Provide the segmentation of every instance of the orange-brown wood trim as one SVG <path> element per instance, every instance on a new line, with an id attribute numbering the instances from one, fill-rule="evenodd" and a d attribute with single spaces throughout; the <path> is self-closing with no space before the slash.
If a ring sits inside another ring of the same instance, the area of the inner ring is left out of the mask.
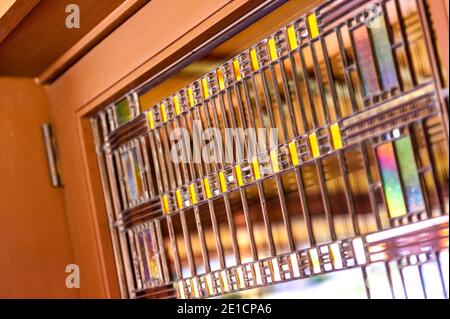
<path id="1" fill-rule="evenodd" d="M 41 0 L 16 0 L 9 9 L 8 8 L 4 15 L 0 17 L 0 44 L 10 33 L 28 14 L 39 2 Z"/>
<path id="2" fill-rule="evenodd" d="M 38 77 L 38 83 L 46 84 L 54 80 L 97 44 L 128 18 L 143 6 L 151 0 L 127 0 L 116 9 L 106 18 L 95 27 L 91 31 L 60 57 L 41 74 Z"/>

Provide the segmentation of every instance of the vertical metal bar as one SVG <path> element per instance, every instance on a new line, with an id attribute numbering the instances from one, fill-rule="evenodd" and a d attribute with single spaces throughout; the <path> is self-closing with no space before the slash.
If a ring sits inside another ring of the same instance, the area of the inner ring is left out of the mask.
<path id="1" fill-rule="evenodd" d="M 157 219 L 154 222 L 154 226 L 156 230 L 155 232 L 156 234 L 157 242 L 159 249 L 160 257 L 162 268 L 163 279 L 165 283 L 167 283 L 171 281 L 171 276 L 170 276 L 168 267 L 167 263 L 167 259 L 165 251 L 164 243 L 162 233 L 160 221 L 161 220 Z"/>
<path id="2" fill-rule="evenodd" d="M 180 280 L 183 278 L 180 260 L 180 258 L 177 245 L 177 239 L 175 235 L 173 224 L 172 217 L 171 215 L 167 215 L 166 218 L 168 229 L 171 244 L 174 258 L 175 269 L 177 277 L 178 278 L 175 279 Z"/>
<path id="3" fill-rule="evenodd" d="M 96 148 L 97 158 L 103 191 L 105 198 L 105 203 L 112 243 L 116 267 L 117 275 L 119 282 L 120 293 L 122 298 L 127 298 L 129 292 L 127 290 L 127 284 L 130 285 L 131 283 L 126 276 L 127 272 L 124 265 L 127 261 L 124 262 L 122 253 L 120 247 L 119 236 L 117 229 L 114 224 L 115 222 L 115 218 L 114 209 L 116 208 L 120 211 L 120 204 L 117 206 L 117 198 L 112 188 L 108 182 L 108 174 L 105 165 L 105 159 L 101 145 L 98 123 L 98 118 L 92 118 L 91 123 L 94 139 L 94 144 Z"/>
<path id="4" fill-rule="evenodd" d="M 400 33 L 402 38 L 402 42 L 405 50 L 406 59 L 406 63 L 407 67 L 410 72 L 412 83 L 414 87 L 418 85 L 417 77 L 411 61 L 413 60 L 409 46 L 409 43 L 407 39 L 407 34 L 406 30 L 405 23 L 404 24 L 405 19 L 402 12 L 400 4 L 398 0 L 394 0 L 395 8 L 397 13 L 399 26 L 400 28 Z"/>
<path id="5" fill-rule="evenodd" d="M 183 237 L 185 245 L 188 263 L 191 274 L 191 276 L 195 276 L 197 273 L 197 269 L 195 264 L 193 252 L 192 247 L 191 239 L 188 228 L 185 213 L 185 211 L 180 211 L 180 214 L 179 212 L 181 222 Z"/>
<path id="6" fill-rule="evenodd" d="M 292 252 L 296 249 L 293 237 L 292 230 L 289 213 L 287 207 L 285 195 L 283 186 L 280 175 L 276 174 L 275 179 L 282 212 L 284 226 L 285 226 L 290 251 Z M 289 136 L 286 126 L 282 124 L 286 122 L 286 117 L 284 113 L 284 109 L 280 93 L 278 86 L 278 83 L 274 67 L 274 63 L 271 63 L 269 66 L 273 82 L 274 89 L 276 101 L 278 105 L 279 113 L 283 132 L 284 142 L 288 142 Z M 287 103 L 288 108 L 290 111 L 289 117 L 291 121 L 291 125 L 293 128 L 294 132 L 296 132 L 296 122 L 291 120 L 295 117 L 294 116 L 290 99 L 289 91 L 287 85 L 286 73 L 283 62 L 279 61 L 280 70 L 282 75 L 282 81 L 285 92 Z"/>
<path id="7" fill-rule="evenodd" d="M 339 53 L 343 63 L 344 71 L 344 76 L 346 87 L 348 88 L 350 99 L 352 111 L 352 113 L 355 113 L 358 109 L 357 103 L 355 98 L 356 94 L 353 85 L 350 74 L 349 73 L 349 65 L 347 57 L 345 50 L 345 47 L 340 27 L 337 27 L 335 30 L 337 37 L 339 48 Z"/>
<path id="8" fill-rule="evenodd" d="M 144 166 L 147 178 L 147 182 L 149 191 L 149 197 L 154 199 L 157 195 L 155 188 L 154 182 L 152 177 L 150 163 L 147 146 L 147 144 L 144 136 L 143 135 L 140 139 L 140 144 L 142 149 L 144 164 Z"/>
<path id="9" fill-rule="evenodd" d="M 429 135 L 427 131 L 424 127 L 424 120 L 421 120 L 418 125 L 421 130 L 423 135 L 424 135 L 424 140 L 425 152 L 430 162 L 430 167 L 432 178 L 433 186 L 436 190 L 437 202 L 438 208 L 440 212 L 441 215 L 445 214 L 443 207 L 444 207 L 442 193 L 441 195 L 441 190 L 438 183 L 438 176 L 437 176 L 434 168 L 436 163 L 434 155 L 432 150 L 431 147 L 429 139 Z"/>
<path id="10" fill-rule="evenodd" d="M 126 230 L 126 231 L 131 249 L 131 252 L 133 264 L 134 273 L 136 285 L 136 289 L 140 290 L 143 288 L 143 284 L 140 273 L 138 257 L 137 258 L 136 246 L 135 244 L 133 231 L 130 229 Z"/>
<path id="11" fill-rule="evenodd" d="M 422 265 L 417 265 L 418 268 L 420 279 L 422 291 L 425 299 L 428 299 L 426 290 L 425 279 L 423 273 Z"/>
<path id="12" fill-rule="evenodd" d="M 238 246 L 236 231 L 236 228 L 234 224 L 233 216 L 228 192 L 223 194 L 223 195 L 228 224 L 230 232 L 232 239 L 231 237 L 232 246 L 236 264 L 241 264 L 241 258 Z M 214 99 L 211 99 L 212 106 L 211 110 L 213 111 L 213 120 L 215 127 L 220 128 L 220 123 L 218 117 L 216 105 Z M 222 93 L 219 93 L 219 103 L 221 106 L 222 113 L 224 108 L 223 105 L 223 97 Z M 221 114 L 226 117 L 226 112 Z M 223 163 L 220 164 L 221 168 L 223 169 Z"/>
<path id="13" fill-rule="evenodd" d="M 212 199 L 208 198 L 208 207 L 210 212 L 210 216 L 214 235 L 216 248 L 219 258 L 220 267 L 225 268 L 226 266 L 224 252 L 222 244 L 222 241 L 220 229 L 218 225 L 216 214 L 214 206 L 214 203 Z M 204 112 L 206 124 L 207 127 L 212 127 L 209 112 L 209 104 L 207 100 L 204 104 Z M 214 172 L 218 172 L 218 164 L 214 158 L 213 162 L 213 166 Z M 206 165 L 207 174 L 211 174 L 211 172 Z"/>
<path id="14" fill-rule="evenodd" d="M 267 203 L 262 182 L 257 180 L 256 182 L 258 193 L 260 199 L 262 215 L 266 233 L 268 241 L 269 250 L 271 255 L 274 256 L 276 253 L 271 224 L 267 208 Z M 249 119 L 252 127 L 256 129 L 256 124 L 252 107 L 250 95 L 248 86 L 246 78 L 242 82 L 244 90 L 244 94 L 247 102 L 249 114 Z M 256 92 L 257 92 L 255 87 L 255 97 L 257 108 L 258 117 L 262 119 L 262 113 L 260 113 L 260 107 L 259 98 Z"/>
<path id="15" fill-rule="evenodd" d="M 445 283 L 444 274 L 442 270 L 442 266 L 440 258 L 441 252 L 439 251 L 438 250 L 435 254 L 438 271 L 441 283 L 442 291 L 443 291 L 443 295 L 445 299 L 448 299 L 448 295 Z"/>
<path id="16" fill-rule="evenodd" d="M 247 231 L 249 235 L 250 241 L 250 246 L 253 260 L 258 260 L 258 256 L 254 234 L 253 225 L 250 214 L 245 189 L 240 187 L 239 189 L 244 215 Z M 234 114 L 233 103 L 230 93 L 230 90 L 227 90 L 226 93 L 227 98 L 229 107 L 229 113 L 231 118 L 230 123 L 231 121 L 231 128 L 236 130 L 236 119 Z M 223 103 L 221 104 L 222 110 L 222 114 L 224 114 L 224 122 L 226 127 L 229 127 L 229 123 L 226 117 L 226 110 Z M 236 154 L 238 158 L 243 158 L 243 154 L 240 154 L 240 147 L 237 147 L 238 153 Z"/>
<path id="17" fill-rule="evenodd" d="M 205 236 L 198 206 L 194 206 L 194 211 L 200 243 L 202 256 L 205 269 L 206 272 L 210 272 L 211 268 L 210 265 L 209 256 L 206 244 Z M 201 117 L 199 111 L 199 106 L 195 106 L 191 113 L 193 116 L 195 111 L 196 119 L 194 115 L 193 117 L 201 126 Z M 204 176 L 202 165 L 202 160 L 199 166 L 198 165 L 200 178 L 203 178 Z M 200 146 L 202 149 L 202 138 L 199 142 L 201 144 Z M 199 127 L 200 131 L 202 131 L 202 127 Z"/>

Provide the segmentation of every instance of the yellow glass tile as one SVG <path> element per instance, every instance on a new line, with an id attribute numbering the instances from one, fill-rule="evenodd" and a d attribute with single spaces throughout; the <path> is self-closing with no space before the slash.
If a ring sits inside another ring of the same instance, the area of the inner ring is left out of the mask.
<path id="1" fill-rule="evenodd" d="M 317 138 L 316 133 L 311 133 L 309 136 L 309 141 L 313 157 L 317 157 L 321 155 L 320 154 L 318 142 Z"/>
<path id="2" fill-rule="evenodd" d="M 184 286 L 183 281 L 179 281 L 178 284 L 178 291 L 180 299 L 186 299 L 184 288 Z"/>
<path id="3" fill-rule="evenodd" d="M 169 204 L 167 195 L 163 195 L 162 198 L 162 204 L 163 212 L 166 214 L 170 213 L 169 212 Z"/>
<path id="4" fill-rule="evenodd" d="M 278 56 L 277 53 L 276 46 L 274 38 L 270 38 L 268 41 L 269 54 L 272 61 L 276 60 Z"/>
<path id="5" fill-rule="evenodd" d="M 245 284 L 244 280 L 243 273 L 242 269 L 240 267 L 236 269 L 236 275 L 237 283 L 239 288 L 245 288 Z"/>
<path id="6" fill-rule="evenodd" d="M 183 202 L 182 199 L 181 190 L 177 189 L 175 193 L 176 193 L 176 197 L 178 208 L 180 208 L 180 210 L 183 206 Z"/>
<path id="7" fill-rule="evenodd" d="M 197 200 L 195 190 L 195 184 L 190 184 L 189 187 L 189 191 L 192 204 L 196 204 L 197 202 Z"/>
<path id="8" fill-rule="evenodd" d="M 321 271 L 321 270 L 318 253 L 317 249 L 314 248 L 309 251 L 310 258 L 311 262 L 312 269 L 314 273 L 320 273 Z"/>
<path id="9" fill-rule="evenodd" d="M 219 178 L 221 189 L 222 192 L 226 192 L 227 190 L 227 186 L 225 177 L 224 172 L 219 172 Z"/>
<path id="10" fill-rule="evenodd" d="M 293 165 L 296 166 L 299 164 L 299 160 L 297 152 L 297 149 L 295 141 L 291 141 L 288 146 L 289 146 L 289 150 L 292 162 Z"/>
<path id="11" fill-rule="evenodd" d="M 254 176 L 255 179 L 257 180 L 261 178 L 260 172 L 258 159 L 257 158 L 253 158 L 252 161 L 252 165 Z"/>
<path id="12" fill-rule="evenodd" d="M 243 181 L 242 173 L 240 165 L 236 165 L 235 168 L 236 179 L 237 181 L 238 186 L 243 186 L 244 182 Z"/>
<path id="13" fill-rule="evenodd" d="M 166 122 L 168 118 L 167 117 L 166 107 L 165 103 L 161 103 L 160 105 L 161 117 L 163 122 Z"/>
<path id="14" fill-rule="evenodd" d="M 206 78 L 203 78 L 201 81 L 202 85 L 203 93 L 205 99 L 208 99 L 209 98 L 209 94 L 208 83 Z"/>
<path id="15" fill-rule="evenodd" d="M 290 49 L 293 50 L 297 48 L 298 46 L 295 29 L 294 26 L 289 26 L 287 29 L 288 40 Z"/>
<path id="16" fill-rule="evenodd" d="M 149 127 L 150 129 L 154 129 L 155 125 L 154 127 L 154 122 L 153 115 L 152 111 L 148 111 L 147 114 L 148 121 Z"/>
<path id="17" fill-rule="evenodd" d="M 210 186 L 209 180 L 208 178 L 204 178 L 203 181 L 203 183 L 205 191 L 206 198 L 208 198 L 208 199 L 212 197 L 212 194 Z"/>
<path id="18" fill-rule="evenodd" d="M 179 100 L 178 96 L 174 96 L 173 98 L 173 102 L 176 115 L 182 114 L 181 113 L 181 109 Z"/>
<path id="19" fill-rule="evenodd" d="M 213 285 L 212 281 L 211 274 L 207 274 L 205 277 L 206 285 L 206 289 L 208 293 L 209 295 L 210 293 L 210 295 L 214 293 Z"/>
<path id="20" fill-rule="evenodd" d="M 343 147 L 340 131 L 340 129 L 338 123 L 336 123 L 330 126 L 331 137 L 332 135 L 333 146 L 335 150 L 339 149 Z"/>
<path id="21" fill-rule="evenodd" d="M 278 160 L 278 155 L 276 150 L 272 150 L 271 152 L 270 150 L 270 155 L 272 166 L 273 172 L 275 173 L 279 171 L 280 170 Z"/>
<path id="22" fill-rule="evenodd" d="M 225 271 L 221 271 L 220 274 L 220 279 L 221 285 L 223 290 L 227 292 L 228 290 L 229 292 L 228 279 L 227 281 L 227 276 Z"/>
<path id="23" fill-rule="evenodd" d="M 193 289 L 194 297 L 199 298 L 200 296 L 199 289 L 197 281 L 197 278 L 195 277 L 191 279 L 191 284 Z"/>
<path id="24" fill-rule="evenodd" d="M 221 68 L 218 68 L 216 72 L 218 84 L 220 90 L 223 90 L 225 87 L 224 79 L 223 74 L 223 72 Z"/>
<path id="25" fill-rule="evenodd" d="M 333 264 L 336 269 L 339 269 L 343 267 L 343 264 L 339 246 L 339 245 L 335 243 L 330 245 L 331 261 L 332 259 Z"/>
<path id="26" fill-rule="evenodd" d="M 191 87 L 190 86 L 187 90 L 188 100 L 189 104 L 191 107 L 195 106 L 194 95 L 193 96 L 193 91 Z"/>
<path id="27" fill-rule="evenodd" d="M 237 81 L 241 80 L 242 76 L 241 75 L 239 62 L 238 60 L 234 60 L 232 64 L 233 66 L 233 70 L 235 75 L 236 81 Z"/>
<path id="28" fill-rule="evenodd" d="M 319 30 L 315 13 L 312 13 L 308 15 L 308 23 L 310 34 L 310 36 L 312 39 L 318 36 L 319 34 Z"/>
<path id="29" fill-rule="evenodd" d="M 259 65 L 256 51 L 253 47 L 253 49 L 251 49 L 249 53 L 252 67 L 253 71 L 255 71 L 259 69 Z"/>

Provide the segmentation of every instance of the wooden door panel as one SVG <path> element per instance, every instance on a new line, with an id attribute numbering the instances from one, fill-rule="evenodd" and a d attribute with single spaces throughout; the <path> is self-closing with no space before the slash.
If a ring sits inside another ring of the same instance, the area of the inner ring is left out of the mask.
<path id="1" fill-rule="evenodd" d="M 65 284 L 67 274 L 65 270 L 68 264 L 74 263 L 63 198 L 63 188 L 51 188 L 40 125 L 50 121 L 49 107 L 43 88 L 30 79 L 0 78 L 0 251 L 0 298 L 73 298 L 78 296 L 78 289 L 68 289 Z"/>

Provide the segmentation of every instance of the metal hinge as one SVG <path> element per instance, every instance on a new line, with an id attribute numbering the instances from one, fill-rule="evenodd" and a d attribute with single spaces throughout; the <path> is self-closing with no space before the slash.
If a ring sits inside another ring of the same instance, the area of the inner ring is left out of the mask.
<path id="1" fill-rule="evenodd" d="M 51 184 L 54 187 L 62 187 L 59 171 L 59 167 L 57 158 L 57 154 L 56 145 L 51 124 L 47 123 L 43 123 L 41 127 L 44 140 L 44 144 L 47 158 L 48 162 L 49 171 Z"/>

